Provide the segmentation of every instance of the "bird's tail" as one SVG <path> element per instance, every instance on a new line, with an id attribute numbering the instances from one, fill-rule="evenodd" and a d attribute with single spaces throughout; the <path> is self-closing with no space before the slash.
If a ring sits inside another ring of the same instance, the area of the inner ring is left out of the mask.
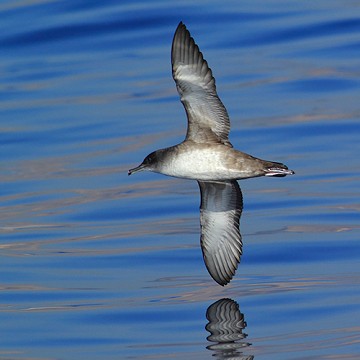
<path id="1" fill-rule="evenodd" d="M 265 163 L 266 166 L 264 175 L 267 176 L 283 177 L 287 175 L 292 175 L 296 173 L 292 170 L 289 170 L 287 166 L 281 163 L 275 162 L 271 162 L 269 161 Z"/>

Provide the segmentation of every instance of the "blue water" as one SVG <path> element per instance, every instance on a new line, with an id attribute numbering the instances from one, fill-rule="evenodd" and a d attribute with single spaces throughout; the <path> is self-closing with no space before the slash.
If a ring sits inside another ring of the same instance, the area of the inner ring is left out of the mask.
<path id="1" fill-rule="evenodd" d="M 360 355 L 360 288 L 359 105 L 360 8 L 356 1 L 227 1 L 180 2 L 158 1 L 4 1 L 0 7 L 0 359 L 260 359 L 358 359 Z M 196 182 L 170 178 L 152 173 L 141 173 L 128 177 L 127 170 L 139 164 L 150 151 L 182 141 L 186 130 L 186 119 L 171 76 L 170 49 L 173 34 L 180 19 L 186 23 L 216 76 L 218 91 L 233 121 L 230 139 L 235 147 L 258 157 L 286 163 L 297 175 L 284 178 L 257 178 L 240 182 L 245 201 L 241 221 L 244 251 L 237 274 L 227 287 L 218 286 L 209 276 L 204 265 L 199 244 L 199 192 Z"/>

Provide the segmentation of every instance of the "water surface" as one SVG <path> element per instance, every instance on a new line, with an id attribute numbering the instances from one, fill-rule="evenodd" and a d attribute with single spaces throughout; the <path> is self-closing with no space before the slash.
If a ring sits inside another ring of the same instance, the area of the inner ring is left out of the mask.
<path id="1" fill-rule="evenodd" d="M 87 1 L 66 2 L 45 0 L 36 2 L 3 1 L 0 6 L 0 87 L 0 199 L 0 359 L 205 359 L 230 357 L 238 359 L 358 359 L 360 355 L 359 338 L 359 219 L 359 76 L 360 34 L 359 5 L 353 1 L 281 2 L 195 2 Z M 233 121 L 230 139 L 235 147 L 262 158 L 283 162 L 296 171 L 295 177 L 250 179 L 240 182 L 245 202 L 240 225 L 244 244 L 241 265 L 229 286 L 219 287 L 209 276 L 202 261 L 199 240 L 199 193 L 197 183 L 144 172 L 128 178 L 127 170 L 141 162 L 150 151 L 182 141 L 186 130 L 186 118 L 171 77 L 170 48 L 173 34 L 180 19 L 186 23 L 216 76 L 218 91 Z M 224 332 L 230 332 L 231 338 L 224 348 Z M 219 327 L 218 318 L 223 326 L 215 335 L 210 330 Z"/>

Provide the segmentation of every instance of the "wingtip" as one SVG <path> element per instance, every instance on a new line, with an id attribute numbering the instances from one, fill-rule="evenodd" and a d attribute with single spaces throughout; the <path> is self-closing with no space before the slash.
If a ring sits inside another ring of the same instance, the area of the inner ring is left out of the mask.
<path id="1" fill-rule="evenodd" d="M 228 285 L 231 279 L 227 281 L 223 280 L 225 281 L 219 281 L 215 279 L 214 279 L 217 283 L 219 285 L 223 287 L 227 285 L 227 283 Z"/>
<path id="2" fill-rule="evenodd" d="M 236 272 L 238 266 L 237 266 L 229 271 L 224 271 L 221 264 L 218 266 L 212 267 L 210 263 L 204 258 L 206 267 L 210 275 L 215 282 L 223 287 L 228 284 L 230 283 L 230 282 L 233 278 Z"/>
<path id="3" fill-rule="evenodd" d="M 221 276 L 221 277 L 214 276 L 210 273 L 211 276 L 215 282 L 219 285 L 223 287 L 229 284 L 233 277 L 233 275 L 225 277 Z"/>
<path id="4" fill-rule="evenodd" d="M 175 32 L 175 34 L 181 29 L 185 29 L 186 31 L 186 27 L 184 23 L 182 22 L 184 21 L 180 21 Z"/>

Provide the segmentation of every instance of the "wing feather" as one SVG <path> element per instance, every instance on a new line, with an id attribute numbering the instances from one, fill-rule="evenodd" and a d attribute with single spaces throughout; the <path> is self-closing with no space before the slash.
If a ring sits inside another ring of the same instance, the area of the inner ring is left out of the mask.
<path id="1" fill-rule="evenodd" d="M 172 47 L 172 71 L 179 95 L 186 112 L 188 120 L 188 126 L 186 140 L 190 140 L 200 143 L 208 143 L 210 142 L 221 143 L 231 147 L 232 146 L 228 139 L 228 135 L 230 130 L 230 120 L 226 109 L 219 98 L 216 91 L 215 80 L 207 63 L 191 35 L 181 21 L 174 35 Z"/>
<path id="2" fill-rule="evenodd" d="M 213 279 L 221 285 L 227 284 L 234 275 L 240 260 L 242 252 L 242 242 L 239 227 L 239 222 L 243 206 L 241 189 L 236 181 L 220 182 L 206 182 L 198 181 L 201 193 L 200 219 L 201 229 L 201 246 L 206 267 Z"/>

